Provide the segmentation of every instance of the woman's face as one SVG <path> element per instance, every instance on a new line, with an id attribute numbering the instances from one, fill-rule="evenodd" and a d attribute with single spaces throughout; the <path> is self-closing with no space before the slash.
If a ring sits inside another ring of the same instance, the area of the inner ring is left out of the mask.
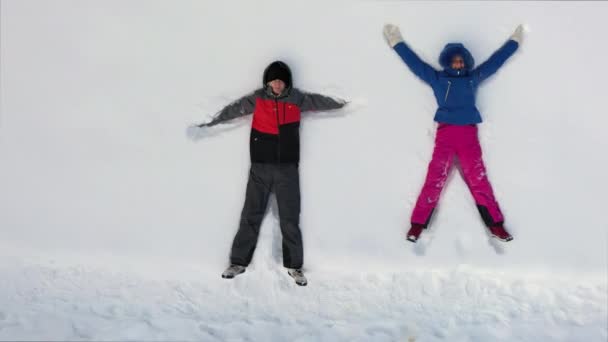
<path id="1" fill-rule="evenodd" d="M 456 55 L 452 57 L 451 64 L 451 68 L 457 70 L 464 69 L 465 65 L 463 57 L 459 55 Z"/>
<path id="2" fill-rule="evenodd" d="M 282 94 L 285 89 L 286 85 L 282 80 L 276 79 L 269 82 L 268 83 L 269 86 L 271 87 L 272 91 L 275 95 L 279 95 Z"/>

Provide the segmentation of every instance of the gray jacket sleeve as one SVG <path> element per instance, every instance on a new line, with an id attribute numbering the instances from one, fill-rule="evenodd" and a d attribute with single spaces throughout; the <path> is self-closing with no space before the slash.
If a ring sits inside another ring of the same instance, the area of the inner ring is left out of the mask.
<path id="1" fill-rule="evenodd" d="M 214 126 L 220 123 L 234 119 L 240 117 L 247 115 L 252 114 L 255 108 L 256 100 L 259 89 L 231 103 L 218 112 L 214 117 L 211 122 L 204 124 L 200 125 L 200 127 L 207 126 Z"/>
<path id="2" fill-rule="evenodd" d="M 331 97 L 326 96 L 314 93 L 310 93 L 299 91 L 300 99 L 299 107 L 301 112 L 314 111 L 321 111 L 332 110 L 341 108 L 345 106 L 347 102 L 341 99 L 335 99 Z"/>

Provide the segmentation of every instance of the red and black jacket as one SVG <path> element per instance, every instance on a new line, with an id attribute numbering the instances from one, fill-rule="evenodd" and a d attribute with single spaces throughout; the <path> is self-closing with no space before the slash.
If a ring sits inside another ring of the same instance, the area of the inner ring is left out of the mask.
<path id="1" fill-rule="evenodd" d="M 290 81 L 285 91 L 280 95 L 274 95 L 268 87 L 259 89 L 248 95 L 243 97 L 227 106 L 209 123 L 200 126 L 213 126 L 232 119 L 253 113 L 252 127 L 250 138 L 250 149 L 251 163 L 299 163 L 299 132 L 301 113 L 309 111 L 319 111 L 337 109 L 343 107 L 347 102 L 322 95 L 302 92 L 296 88 L 292 88 Z"/>
<path id="2" fill-rule="evenodd" d="M 253 114 L 252 127 L 250 138 L 250 151 L 251 161 L 255 163 L 299 163 L 299 133 L 301 113 L 301 106 L 288 95 L 283 97 L 263 96 L 257 97 L 255 107 Z"/>

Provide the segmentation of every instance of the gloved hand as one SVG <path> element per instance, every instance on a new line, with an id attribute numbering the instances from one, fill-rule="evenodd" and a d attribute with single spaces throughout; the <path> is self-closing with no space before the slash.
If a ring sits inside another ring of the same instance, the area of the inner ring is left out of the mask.
<path id="1" fill-rule="evenodd" d="M 383 32 L 385 39 L 391 48 L 392 48 L 399 43 L 404 41 L 399 29 L 397 26 L 390 24 L 386 24 L 384 27 Z"/>
<path id="2" fill-rule="evenodd" d="M 207 135 L 209 135 L 208 134 L 205 123 L 201 125 L 192 125 L 187 128 L 186 133 L 187 137 L 192 140 L 194 141 L 199 140 Z"/>
<path id="3" fill-rule="evenodd" d="M 512 35 L 511 35 L 510 39 L 515 41 L 519 44 L 521 45 L 523 41 L 523 37 L 524 29 L 523 25 L 520 24 L 516 29 Z"/>

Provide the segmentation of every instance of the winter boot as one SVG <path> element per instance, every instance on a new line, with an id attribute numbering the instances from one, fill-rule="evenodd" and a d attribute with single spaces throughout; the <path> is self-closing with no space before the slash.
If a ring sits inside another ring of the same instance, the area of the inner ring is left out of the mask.
<path id="1" fill-rule="evenodd" d="M 497 225 L 499 226 L 494 226 L 488 228 L 492 236 L 493 237 L 505 242 L 507 242 L 513 240 L 513 238 L 510 233 L 506 231 L 504 227 L 501 225 Z"/>
<path id="2" fill-rule="evenodd" d="M 222 274 L 222 278 L 227 279 L 231 279 L 240 274 L 245 272 L 247 267 L 239 265 L 231 264 Z"/>
<path id="3" fill-rule="evenodd" d="M 296 284 L 300 286 L 306 286 L 307 284 L 307 280 L 303 273 L 301 269 L 288 269 L 288 274 L 294 279 Z"/>
<path id="4" fill-rule="evenodd" d="M 413 223 L 411 227 L 406 236 L 407 240 L 415 243 L 418 239 L 424 228 L 424 226 L 420 224 Z"/>

